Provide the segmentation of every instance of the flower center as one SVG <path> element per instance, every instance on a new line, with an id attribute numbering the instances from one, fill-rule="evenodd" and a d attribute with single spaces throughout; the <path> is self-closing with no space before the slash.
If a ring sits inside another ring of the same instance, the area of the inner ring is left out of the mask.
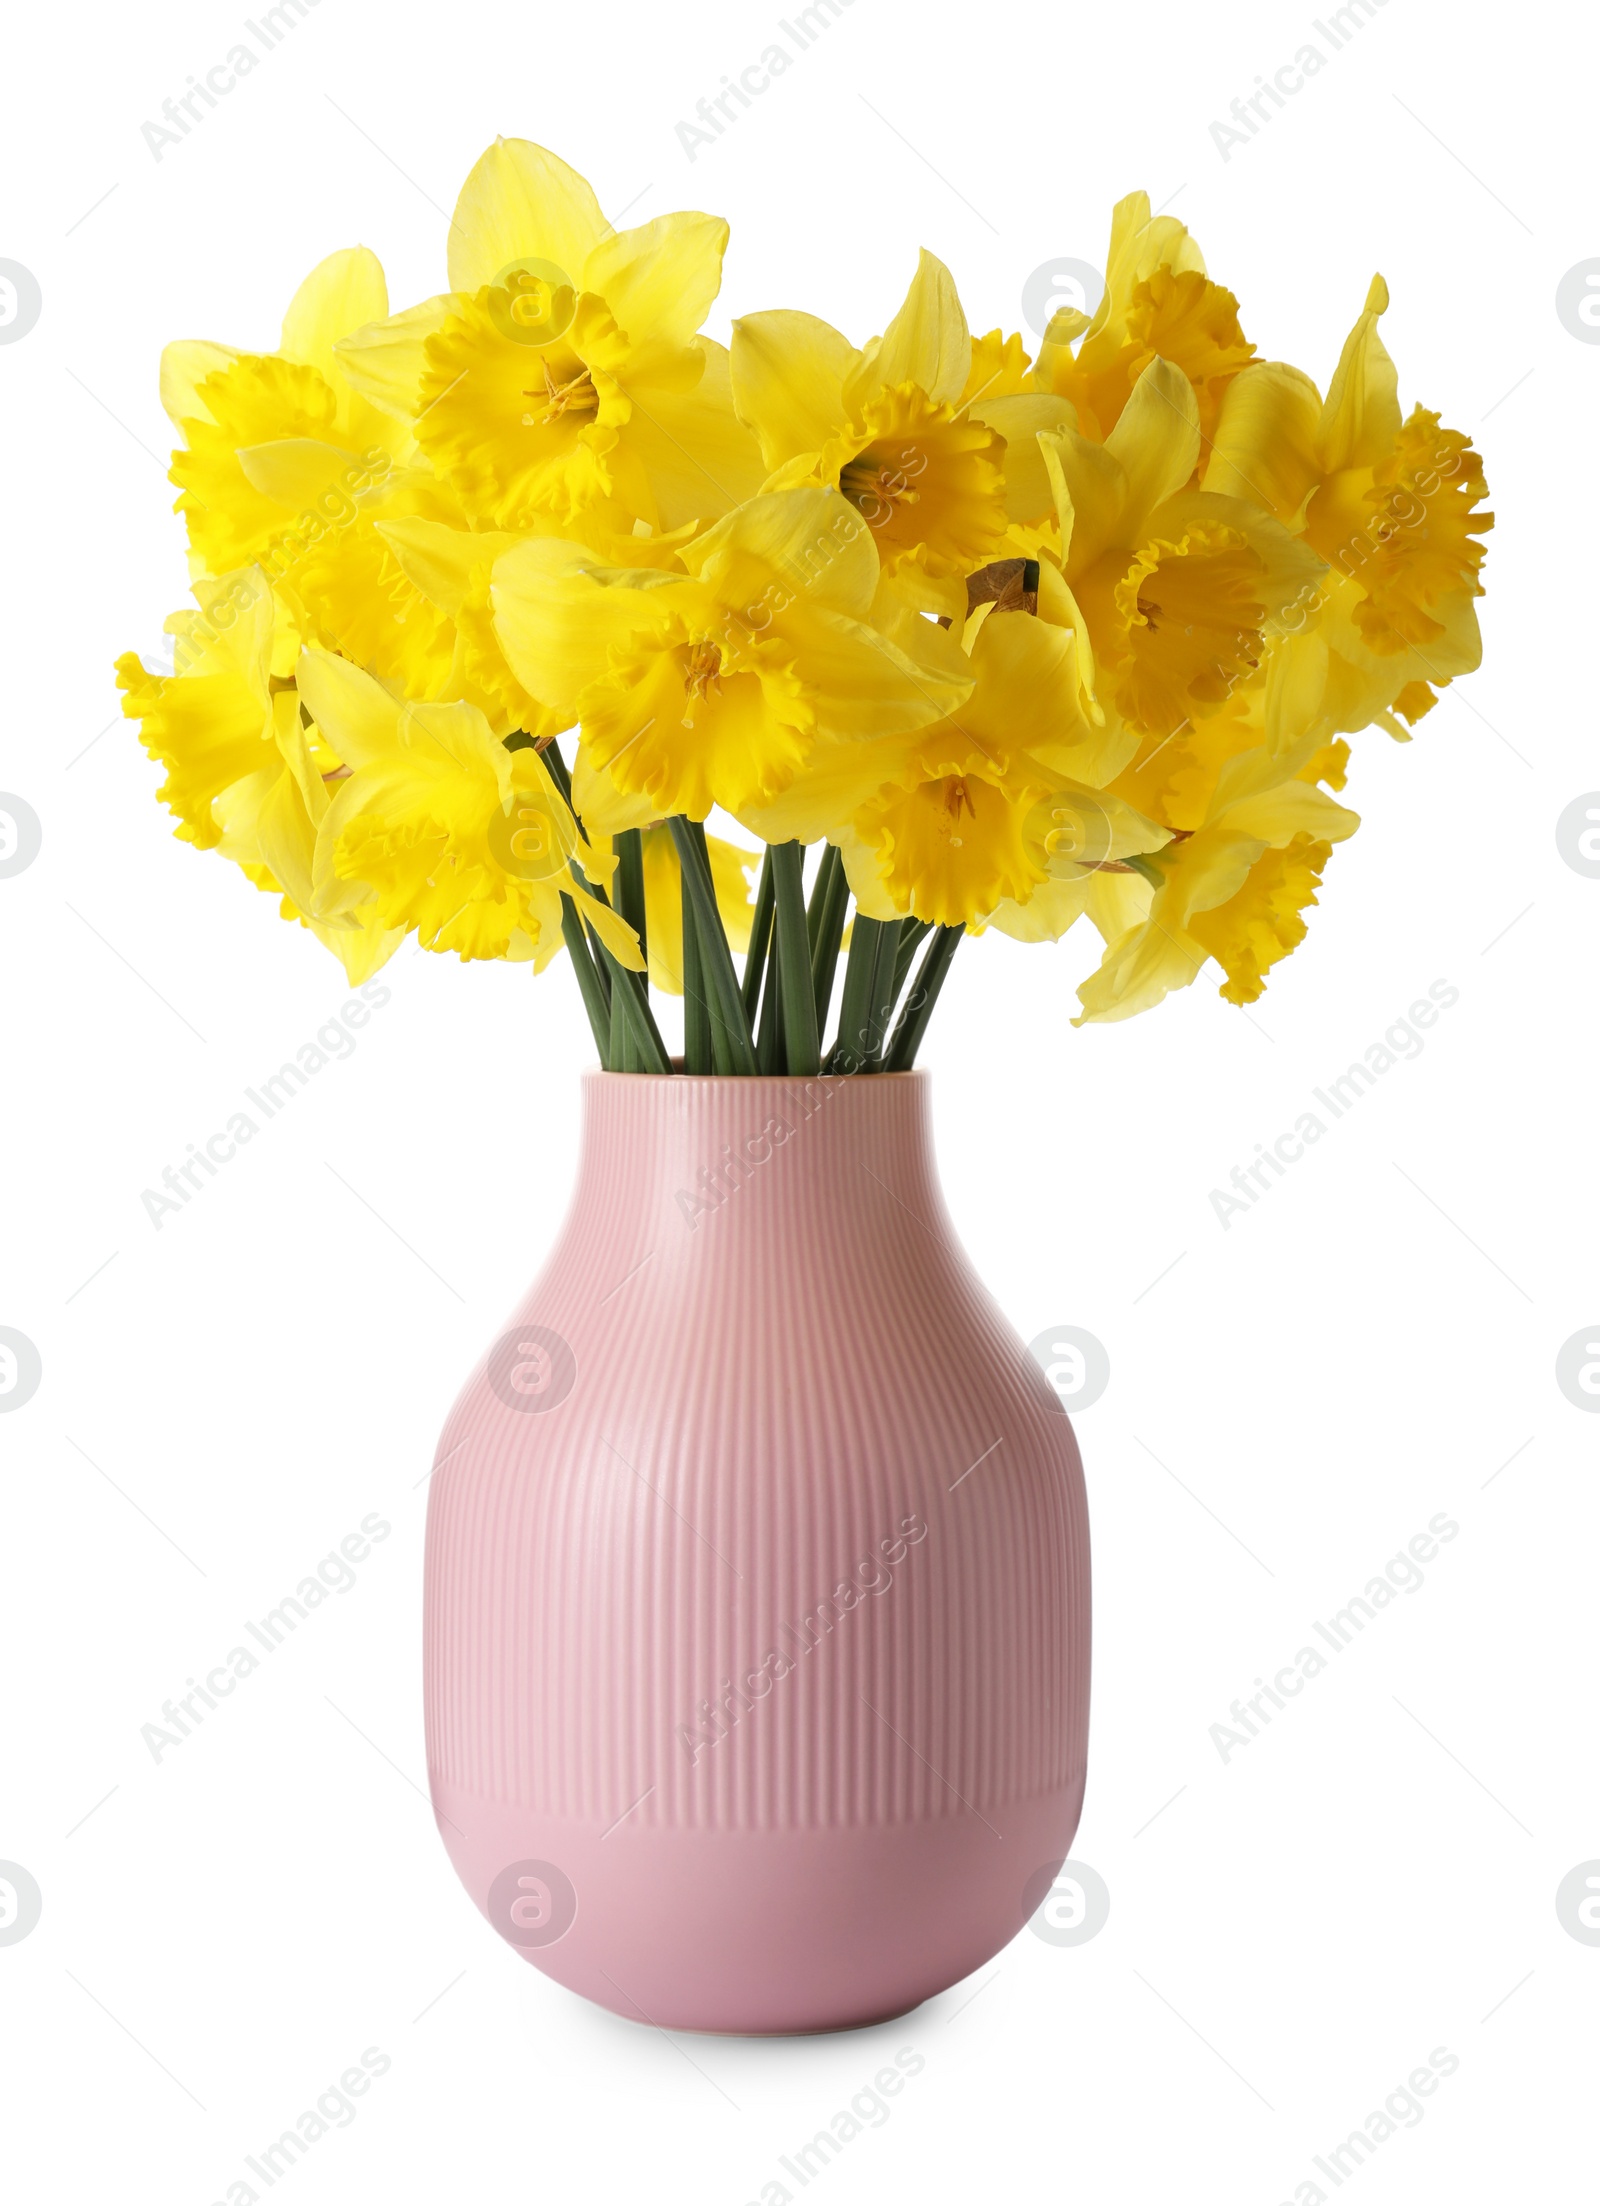
<path id="1" fill-rule="evenodd" d="M 578 372 L 565 382 L 557 382 L 547 360 L 541 360 L 543 386 L 523 390 L 523 397 L 545 401 L 543 412 L 537 414 L 529 413 L 523 416 L 524 425 L 550 425 L 569 413 L 592 413 L 599 409 L 599 397 L 586 366 L 580 366 Z"/>
<path id="2" fill-rule="evenodd" d="M 720 648 L 713 641 L 702 639 L 692 645 L 683 664 L 683 686 L 686 703 L 681 725 L 688 727 L 694 724 L 694 707 L 699 700 L 712 693 L 721 696 L 723 664 Z"/>
<path id="3" fill-rule="evenodd" d="M 911 472 L 920 472 L 926 461 L 910 451 L 888 456 L 871 444 L 840 470 L 839 487 L 842 495 L 860 512 L 874 530 L 885 526 L 893 519 L 898 509 L 919 503 L 919 493 L 911 485 L 906 462 L 911 461 Z"/>

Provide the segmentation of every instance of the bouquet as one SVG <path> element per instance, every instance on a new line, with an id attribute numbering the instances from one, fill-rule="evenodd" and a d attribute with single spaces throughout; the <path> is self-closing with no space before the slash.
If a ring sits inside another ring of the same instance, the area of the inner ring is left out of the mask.
<path id="1" fill-rule="evenodd" d="M 181 341 L 161 361 L 195 604 L 171 616 L 172 672 L 124 656 L 117 677 L 183 841 L 221 853 L 364 980 L 413 932 L 423 949 L 545 966 L 566 949 L 607 1070 L 673 1072 L 652 995 L 682 997 L 682 1070 L 732 1075 L 909 1069 L 963 934 L 1055 942 L 1085 918 L 1104 943 L 1075 1022 L 1125 1019 L 1216 966 L 1224 999 L 1245 1006 L 1303 936 L 1325 866 L 1359 821 L 1341 802 L 1353 735 L 1374 726 L 1403 742 L 1446 684 L 1477 666 L 1486 479 L 1469 439 L 1420 406 L 1405 415 L 1379 326 L 1388 291 L 1376 277 L 1324 393 L 1299 368 L 1260 358 L 1186 228 L 1135 193 L 1116 206 L 1098 310 L 1057 312 L 1033 359 L 1015 334 L 972 335 L 949 270 L 924 251 L 902 306 L 865 345 L 791 308 L 741 318 L 726 349 L 699 332 L 719 289 L 727 223 L 688 211 L 617 231 L 580 175 L 531 142 L 499 139 L 470 172 L 448 232 L 448 291 L 391 314 L 380 263 L 363 247 L 333 253 L 299 287 L 272 353 Z M 714 814 L 756 838 L 761 856 L 707 831 Z"/>

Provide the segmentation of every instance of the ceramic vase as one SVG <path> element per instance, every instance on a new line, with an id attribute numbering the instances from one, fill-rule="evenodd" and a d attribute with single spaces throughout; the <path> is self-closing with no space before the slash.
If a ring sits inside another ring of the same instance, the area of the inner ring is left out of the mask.
<path id="1" fill-rule="evenodd" d="M 1081 1460 L 1060 1402 L 968 1265 L 943 1205 L 933 1156 L 927 1073 L 805 1079 L 588 1075 L 575 1199 L 553 1254 L 459 1397 L 441 1436 L 430 1491 L 426 1576 L 426 1714 L 432 1794 L 441 1835 L 468 1893 L 503 1937 L 546 1975 L 625 2017 L 673 2029 L 768 2034 L 862 2026 L 906 2011 L 979 1967 L 1023 1927 L 1071 1847 L 1084 1789 L 1089 1679 L 1089 1549 Z"/>

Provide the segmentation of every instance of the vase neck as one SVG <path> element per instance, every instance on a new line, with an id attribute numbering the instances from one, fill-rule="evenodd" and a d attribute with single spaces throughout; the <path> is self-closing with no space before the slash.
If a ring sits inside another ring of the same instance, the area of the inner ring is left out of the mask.
<path id="1" fill-rule="evenodd" d="M 738 1212 L 741 1230 L 775 1240 L 827 1230 L 829 1223 L 872 1218 L 897 1240 L 917 1232 L 947 1233 L 932 1153 L 926 1073 L 730 1078 L 593 1073 L 585 1076 L 582 1154 L 574 1213 L 635 1208 L 668 1229 L 699 1235 Z"/>

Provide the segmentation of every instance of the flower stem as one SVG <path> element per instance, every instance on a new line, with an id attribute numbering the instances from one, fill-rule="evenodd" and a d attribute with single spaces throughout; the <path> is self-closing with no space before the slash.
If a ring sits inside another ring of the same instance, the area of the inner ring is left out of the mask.
<path id="1" fill-rule="evenodd" d="M 610 1070 L 611 1016 L 582 921 L 578 915 L 573 897 L 564 892 L 561 896 L 562 930 L 592 1029 L 602 1070 Z"/>
<path id="2" fill-rule="evenodd" d="M 910 920 L 903 923 L 896 955 L 893 994 L 891 1001 L 898 1001 L 919 944 L 930 930 L 932 923 L 924 920 Z"/>
<path id="3" fill-rule="evenodd" d="M 863 1068 L 868 1051 L 873 980 L 880 945 L 885 929 L 883 924 L 867 918 L 856 910 L 842 993 L 838 1031 L 828 1058 L 828 1069 L 853 1073 Z"/>
<path id="4" fill-rule="evenodd" d="M 803 876 L 804 846 L 793 840 L 771 847 L 775 892 L 775 933 L 787 1073 L 810 1078 L 820 1070 L 820 1053 Z"/>
<path id="5" fill-rule="evenodd" d="M 756 1018 L 764 968 L 773 926 L 774 906 L 774 877 L 771 845 L 764 849 L 760 872 L 742 983 L 742 997 L 747 1021 L 753 1026 Z"/>
<path id="6" fill-rule="evenodd" d="M 702 967 L 713 1024 L 714 1053 L 720 1028 L 729 1072 L 753 1076 L 756 1070 L 755 1052 L 740 987 L 718 911 L 702 825 L 677 814 L 669 824 L 679 856 L 686 902 L 692 904 Z"/>
<path id="7" fill-rule="evenodd" d="M 869 1071 L 882 1070 L 882 1054 L 888 1034 L 895 996 L 896 956 L 904 921 L 898 919 L 882 924 L 873 971 L 867 1023 L 866 1059 L 863 1069 Z"/>
<path id="8" fill-rule="evenodd" d="M 705 1075 L 713 1070 L 711 1020 L 705 996 L 698 933 L 695 925 L 692 906 L 686 894 L 681 894 L 682 920 L 682 965 L 684 996 L 684 1070 L 686 1074 Z"/>
<path id="9" fill-rule="evenodd" d="M 848 882 L 844 872 L 842 853 L 836 845 L 826 845 L 813 890 L 807 923 L 811 936 L 812 983 L 819 1037 L 826 1029 L 849 897 Z"/>
<path id="10" fill-rule="evenodd" d="M 965 929 L 960 926 L 942 926 L 934 931 L 892 1038 L 883 1066 L 888 1072 L 902 1072 L 911 1070 L 939 993 Z"/>

